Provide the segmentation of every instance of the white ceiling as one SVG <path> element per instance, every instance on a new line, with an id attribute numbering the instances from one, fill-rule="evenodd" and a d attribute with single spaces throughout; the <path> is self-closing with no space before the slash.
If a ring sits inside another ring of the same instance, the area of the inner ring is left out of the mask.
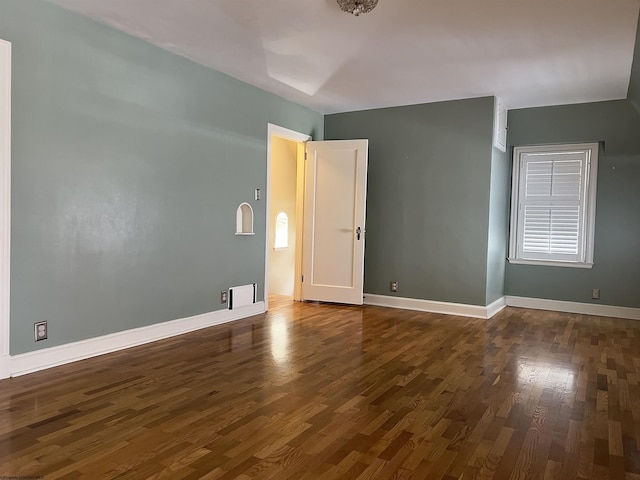
<path id="1" fill-rule="evenodd" d="M 317 111 L 329 113 L 492 95 L 500 96 L 508 108 L 587 102 L 625 98 L 629 83 L 640 0 L 380 0 L 374 12 L 356 17 L 340 11 L 335 0 L 50 0 L 55 3 Z"/>

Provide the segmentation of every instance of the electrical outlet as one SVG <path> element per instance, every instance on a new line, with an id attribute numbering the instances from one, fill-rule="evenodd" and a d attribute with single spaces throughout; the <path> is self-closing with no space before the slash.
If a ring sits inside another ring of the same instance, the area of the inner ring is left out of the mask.
<path id="1" fill-rule="evenodd" d="M 397 292 L 398 290 L 398 282 L 396 281 L 391 281 L 390 284 L 390 291 L 393 292 Z"/>
<path id="2" fill-rule="evenodd" d="M 220 301 L 222 304 L 226 304 L 227 302 L 227 292 L 228 291 L 224 290 L 220 292 Z"/>
<path id="3" fill-rule="evenodd" d="M 600 300 L 600 289 L 598 289 L 594 288 L 593 290 L 592 288 L 592 299 Z"/>
<path id="4" fill-rule="evenodd" d="M 48 336 L 48 333 L 47 322 L 45 321 L 41 322 L 39 322 L 34 324 L 34 332 L 35 342 L 39 341 L 46 340 Z"/>

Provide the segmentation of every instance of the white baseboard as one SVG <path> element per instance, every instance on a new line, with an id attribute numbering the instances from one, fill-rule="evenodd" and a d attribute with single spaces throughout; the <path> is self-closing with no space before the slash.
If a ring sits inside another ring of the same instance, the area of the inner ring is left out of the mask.
<path id="1" fill-rule="evenodd" d="M 364 304 L 427 312 L 478 318 L 485 319 L 490 318 L 501 310 L 506 307 L 506 302 L 504 296 L 488 306 L 479 306 L 417 299 L 371 294 L 364 294 Z"/>
<path id="2" fill-rule="evenodd" d="M 485 307 L 472 305 L 443 302 L 372 294 L 365 294 L 364 304 L 411 310 L 487 319 L 492 317 L 507 306 L 564 312 L 627 319 L 640 320 L 640 308 L 636 308 L 564 301 L 524 297 L 506 296 L 499 299 Z"/>
<path id="3" fill-rule="evenodd" d="M 486 307 L 487 313 L 486 319 L 489 319 L 507 307 L 506 297 L 503 296 Z"/>
<path id="4" fill-rule="evenodd" d="M 640 308 L 636 308 L 616 306 L 553 300 L 524 297 L 510 296 L 506 297 L 507 306 L 564 312 L 627 319 L 640 320 Z"/>
<path id="5" fill-rule="evenodd" d="M 0 379 L 18 376 L 101 355 L 121 350 L 205 328 L 260 314 L 265 312 L 265 302 L 258 302 L 252 305 L 232 310 L 221 310 L 138 328 L 72 343 L 17 355 L 0 357 Z"/>
<path id="6" fill-rule="evenodd" d="M 167 338 L 204 328 L 225 323 L 260 314 L 265 312 L 265 302 L 257 302 L 256 304 L 236 310 L 222 310 L 111 334 L 104 336 L 13 356 L 0 356 L 0 379 L 18 376 L 109 353 Z M 485 307 L 472 305 L 369 294 L 365 294 L 364 304 L 444 314 L 489 319 L 507 306 L 629 319 L 640 320 L 640 308 L 636 308 L 510 296 L 503 297 Z"/>

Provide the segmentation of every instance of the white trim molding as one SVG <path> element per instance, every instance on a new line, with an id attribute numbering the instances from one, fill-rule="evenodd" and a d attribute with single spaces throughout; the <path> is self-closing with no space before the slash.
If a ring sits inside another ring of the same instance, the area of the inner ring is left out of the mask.
<path id="1" fill-rule="evenodd" d="M 266 308 L 264 302 L 258 302 L 249 306 L 233 310 L 221 310 L 115 333 L 90 339 L 31 352 L 9 357 L 5 357 L 4 361 L 0 361 L 0 378 L 14 377 L 118 351 L 213 326 L 222 324 L 264 313 Z"/>
<path id="2" fill-rule="evenodd" d="M 272 134 L 287 140 L 298 142 L 305 142 L 311 140 L 311 135 L 306 134 L 299 132 L 283 127 L 276 125 L 277 124 L 267 123 L 268 137 L 269 141 Z"/>
<path id="3" fill-rule="evenodd" d="M 464 304 L 417 299 L 372 294 L 364 293 L 364 305 L 379 306 L 418 311 L 476 318 L 488 319 L 506 307 L 506 302 L 504 296 L 487 306 L 480 306 Z"/>
<path id="4" fill-rule="evenodd" d="M 507 110 L 500 98 L 494 96 L 494 123 L 493 142 L 493 146 L 502 152 L 506 152 L 507 138 Z"/>
<path id="5" fill-rule="evenodd" d="M 11 43 L 0 39 L 0 378 L 2 378 L 2 367 L 9 355 L 10 333 L 10 253 L 11 201 Z"/>
<path id="6" fill-rule="evenodd" d="M 573 313 L 607 317 L 640 320 L 640 308 L 625 307 L 619 306 L 595 304 L 534 298 L 513 296 L 506 296 L 507 306 L 543 310 L 549 310 L 569 313 Z"/>

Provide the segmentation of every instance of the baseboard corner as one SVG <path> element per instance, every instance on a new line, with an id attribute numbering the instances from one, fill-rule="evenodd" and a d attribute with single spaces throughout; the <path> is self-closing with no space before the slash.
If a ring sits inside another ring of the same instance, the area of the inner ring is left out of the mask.
<path id="1" fill-rule="evenodd" d="M 498 299 L 490 304 L 486 306 L 487 314 L 486 318 L 489 319 L 507 307 L 507 300 L 506 295 Z"/>

